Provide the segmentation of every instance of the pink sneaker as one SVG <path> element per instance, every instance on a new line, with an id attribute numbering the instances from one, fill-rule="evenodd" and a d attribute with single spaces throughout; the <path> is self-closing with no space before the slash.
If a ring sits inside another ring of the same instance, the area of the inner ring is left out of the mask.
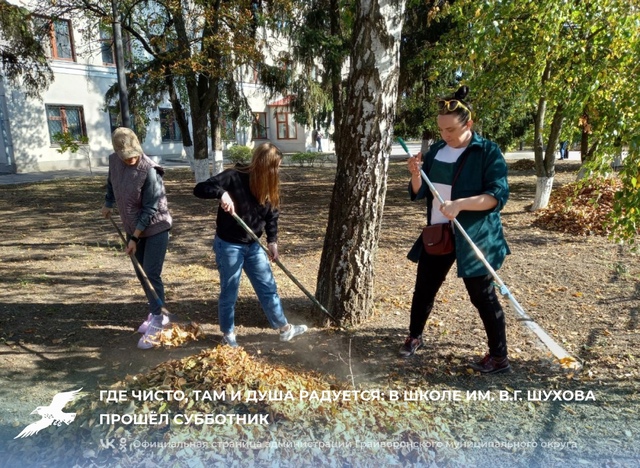
<path id="1" fill-rule="evenodd" d="M 163 319 L 159 316 L 155 315 L 157 316 L 153 316 L 149 322 L 148 327 L 146 331 L 139 340 L 137 347 L 144 350 L 150 349 L 160 344 L 161 333 L 163 329 L 162 323 Z"/>
<path id="2" fill-rule="evenodd" d="M 147 332 L 152 316 L 151 312 L 147 318 L 139 327 L 137 331 L 139 333 L 145 334 Z M 169 320 L 168 316 L 167 316 L 163 314 L 162 321 L 162 325 L 164 326 L 168 324 Z"/>

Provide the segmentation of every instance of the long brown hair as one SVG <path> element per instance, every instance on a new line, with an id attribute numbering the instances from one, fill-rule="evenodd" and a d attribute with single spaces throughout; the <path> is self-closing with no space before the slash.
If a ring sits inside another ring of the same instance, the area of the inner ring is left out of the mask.
<path id="1" fill-rule="evenodd" d="M 282 153 L 276 146 L 271 143 L 264 143 L 254 148 L 252 160 L 247 169 L 250 177 L 250 188 L 251 192 L 262 206 L 268 201 L 274 209 L 278 208 L 280 203 L 279 186 L 279 168 L 282 157 Z"/>

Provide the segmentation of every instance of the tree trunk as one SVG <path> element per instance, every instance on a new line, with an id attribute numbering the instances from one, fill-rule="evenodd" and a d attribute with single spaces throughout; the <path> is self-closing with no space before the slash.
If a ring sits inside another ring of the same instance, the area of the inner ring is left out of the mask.
<path id="1" fill-rule="evenodd" d="M 317 286 L 317 298 L 341 323 L 358 324 L 370 317 L 373 310 L 374 261 L 378 243 L 386 192 L 388 163 L 391 147 L 398 79 L 398 55 L 405 0 L 361 0 L 357 3 L 353 37 L 351 63 L 346 94 L 348 98 L 344 110 L 344 119 L 339 129 L 340 138 L 336 142 L 336 152 L 338 161 L 326 235 L 321 260 Z"/>
<path id="2" fill-rule="evenodd" d="M 195 182 L 198 183 L 206 180 L 210 177 L 210 173 L 208 155 L 207 132 L 208 126 L 208 120 L 206 114 L 203 119 L 201 115 L 193 115 L 192 117 L 194 144 L 194 170 Z"/>
<path id="3" fill-rule="evenodd" d="M 534 211 L 546 208 L 548 205 L 553 184 L 555 172 L 555 155 L 558 144 L 564 118 L 563 114 L 564 110 L 564 106 L 560 103 L 556 108 L 552 121 L 547 144 L 542 165 L 543 171 L 537 173 L 536 194 L 531 210 Z M 542 137 L 539 142 L 542 143 Z"/>
<path id="4" fill-rule="evenodd" d="M 581 161 L 583 164 L 592 160 L 597 149 L 599 145 L 599 141 L 598 139 L 589 146 L 590 131 L 588 126 L 583 126 L 581 133 L 581 146 L 580 150 L 581 156 Z"/>
<path id="5" fill-rule="evenodd" d="M 189 146 L 183 146 L 183 157 L 188 161 L 190 168 L 191 171 L 195 173 L 194 158 L 194 149 L 193 145 Z"/>
<path id="6" fill-rule="evenodd" d="M 560 134 L 562 129 L 564 118 L 564 106 L 560 103 L 556 108 L 552 121 L 547 144 L 544 161 L 545 165 L 546 174 L 553 176 L 555 172 L 555 160 L 556 149 L 559 148 Z"/>
<path id="7" fill-rule="evenodd" d="M 552 189 L 554 177 L 550 177 L 538 176 L 536 182 L 536 194 L 534 202 L 530 211 L 534 211 L 545 208 L 548 206 L 550 196 Z"/>
<path id="8" fill-rule="evenodd" d="M 535 196 L 531 211 L 545 208 L 548 204 L 553 180 L 554 165 L 552 164 L 549 171 L 549 162 L 547 157 L 549 150 L 548 144 L 545 152 L 544 137 L 544 123 L 546 111 L 547 101 L 545 97 L 541 96 L 539 100 L 538 107 L 534 123 L 534 150 L 536 174 L 537 179 Z M 542 76 L 542 86 L 549 79 L 551 71 L 550 63 L 548 61 Z M 554 158 L 552 152 L 552 159 Z"/>
<path id="9" fill-rule="evenodd" d="M 422 136 L 422 140 L 420 152 L 424 155 L 429 150 L 430 146 L 436 142 L 437 140 L 434 134 L 431 130 L 425 129 L 423 132 Z"/>
<path id="10" fill-rule="evenodd" d="M 589 135 L 588 128 L 584 124 L 581 131 L 581 147 L 580 145 L 581 162 L 584 164 L 587 160 L 589 141 Z"/>
<path id="11" fill-rule="evenodd" d="M 342 77 L 342 68 L 343 64 L 341 58 L 328 57 L 328 71 L 330 75 L 333 106 L 334 130 L 333 141 L 336 142 L 340 140 L 340 128 L 343 118 Z M 341 15 L 341 2 L 338 0 L 331 0 L 330 5 L 331 10 L 330 23 L 331 35 L 337 39 L 341 38 L 342 34 L 340 15 Z M 312 144 L 315 146 L 317 142 L 313 141 Z"/>
<path id="12" fill-rule="evenodd" d="M 220 173 L 224 170 L 223 152 L 222 145 L 222 130 L 219 121 L 216 126 L 211 128 L 212 134 L 213 157 L 212 164 L 212 172 L 214 176 Z"/>
<path id="13" fill-rule="evenodd" d="M 540 177 L 545 176 L 544 163 L 544 121 L 546 110 L 546 99 L 542 96 L 539 100 L 536 116 L 534 122 L 534 141 L 533 145 L 536 171 L 536 176 Z"/>
<path id="14" fill-rule="evenodd" d="M 214 97 L 216 104 L 211 106 L 210 115 L 211 141 L 212 155 L 211 162 L 213 175 L 216 175 L 222 172 L 224 168 L 223 165 L 222 140 L 221 135 L 222 133 L 220 125 L 220 116 L 221 118 L 220 107 L 217 105 L 219 93 L 220 92 L 216 91 Z M 214 87 L 217 91 L 219 88 L 218 81 L 212 79 L 210 82 L 210 86 Z"/>
<path id="15" fill-rule="evenodd" d="M 167 86 L 169 97 L 176 121 L 181 131 L 183 148 L 183 155 L 187 160 L 190 166 L 191 171 L 194 172 L 194 158 L 193 143 L 190 132 L 186 115 L 176 91 L 173 79 L 173 76 L 166 76 L 165 81 Z"/>
<path id="16" fill-rule="evenodd" d="M 195 181 L 197 183 L 207 180 L 210 176 L 207 135 L 209 112 L 212 106 L 219 105 L 214 100 L 215 96 L 212 89 L 208 85 L 208 77 L 202 74 L 190 73 L 185 76 L 185 83 L 187 90 L 193 128 L 193 154 L 194 160 L 193 165 Z M 184 50 L 189 51 L 191 46 L 187 31 L 187 27 L 181 9 L 177 8 L 173 13 L 178 40 Z M 202 34 L 203 43 L 207 36 L 208 26 L 204 26 Z"/>

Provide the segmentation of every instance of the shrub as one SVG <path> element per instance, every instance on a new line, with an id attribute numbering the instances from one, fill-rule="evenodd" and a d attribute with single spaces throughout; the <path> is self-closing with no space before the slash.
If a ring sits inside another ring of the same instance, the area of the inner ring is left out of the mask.
<path id="1" fill-rule="evenodd" d="M 291 155 L 291 162 L 299 164 L 297 165 L 302 166 L 306 163 L 309 165 L 313 166 L 315 162 L 321 162 L 324 154 L 317 152 L 299 152 Z"/>
<path id="2" fill-rule="evenodd" d="M 227 156 L 230 162 L 235 163 L 247 163 L 251 161 L 252 155 L 252 149 L 246 146 L 242 145 L 235 145 L 230 147 L 227 151 Z"/>

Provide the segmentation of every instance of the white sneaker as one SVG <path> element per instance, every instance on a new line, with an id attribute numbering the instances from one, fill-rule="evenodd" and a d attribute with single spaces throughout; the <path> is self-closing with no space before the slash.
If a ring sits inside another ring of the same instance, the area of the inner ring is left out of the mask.
<path id="1" fill-rule="evenodd" d="M 143 335 L 139 340 L 137 347 L 144 350 L 152 348 L 155 345 L 160 345 L 160 335 L 163 329 L 163 317 L 159 316 L 152 316 L 149 322 L 147 329 Z"/>
<path id="2" fill-rule="evenodd" d="M 223 342 L 233 348 L 239 347 L 238 346 L 235 333 L 230 333 L 228 334 L 224 334 L 223 337 Z"/>
<path id="3" fill-rule="evenodd" d="M 291 325 L 288 330 L 280 333 L 280 341 L 286 342 L 291 340 L 294 337 L 302 334 L 306 332 L 308 328 L 306 325 Z"/>
<path id="4" fill-rule="evenodd" d="M 138 333 L 142 333 L 142 334 L 146 333 L 147 330 L 150 322 L 153 315 L 150 312 L 147 318 L 139 327 L 137 331 Z M 169 322 L 169 318 L 168 316 L 163 314 L 162 317 L 162 325 L 164 326 L 168 324 Z"/>

